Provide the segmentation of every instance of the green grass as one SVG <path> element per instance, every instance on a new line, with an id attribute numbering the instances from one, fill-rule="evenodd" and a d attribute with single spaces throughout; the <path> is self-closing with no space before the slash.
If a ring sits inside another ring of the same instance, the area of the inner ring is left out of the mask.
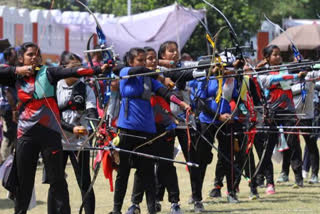
<path id="1" fill-rule="evenodd" d="M 228 204 L 225 195 L 226 188 L 222 188 L 222 198 L 218 199 L 212 199 L 207 196 L 212 187 L 214 176 L 214 170 L 216 158 L 216 153 L 214 150 L 214 161 L 208 168 L 203 188 L 204 205 L 207 213 L 247 213 L 271 214 L 282 213 L 320 213 L 320 184 L 312 185 L 305 183 L 304 188 L 297 189 L 293 189 L 292 186 L 294 180 L 292 171 L 290 171 L 290 182 L 282 185 L 276 185 L 276 194 L 268 196 L 264 193 L 265 189 L 259 188 L 260 200 L 252 201 L 248 200 L 249 192 L 248 182 L 242 180 L 240 188 L 239 198 L 240 204 Z M 101 170 L 94 187 L 96 199 L 96 214 L 105 214 L 112 210 L 113 200 L 113 194 L 109 190 L 109 182 L 104 177 Z M 187 203 L 191 193 L 190 183 L 188 173 L 182 165 L 176 165 L 178 173 L 180 190 L 181 206 L 185 213 L 193 213 L 193 206 Z M 36 190 L 37 206 L 27 213 L 38 214 L 42 214 L 46 213 L 47 206 L 46 201 L 47 197 L 48 185 L 41 184 L 42 172 L 42 165 L 37 169 L 36 184 Z M 73 214 L 78 212 L 81 202 L 81 198 L 80 194 L 71 165 L 68 164 L 66 170 L 68 175 L 67 180 L 69 187 L 71 209 Z M 14 205 L 10 200 L 6 199 L 7 192 L 0 186 L 0 214 L 12 214 Z M 122 212 L 124 213 L 130 205 L 130 200 L 134 170 L 132 170 L 128 188 Z M 168 213 L 170 208 L 170 204 L 167 200 L 167 196 L 165 196 L 165 200 L 162 204 L 162 213 Z M 275 163 L 275 180 L 279 174 L 281 165 Z M 145 200 L 141 205 L 142 213 L 147 213 Z M 177 158 L 183 160 L 181 153 Z"/>

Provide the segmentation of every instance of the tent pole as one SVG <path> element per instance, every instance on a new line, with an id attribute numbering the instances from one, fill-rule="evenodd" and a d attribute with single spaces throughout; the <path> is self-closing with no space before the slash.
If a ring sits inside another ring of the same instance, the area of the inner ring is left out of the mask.
<path id="1" fill-rule="evenodd" d="M 206 8 L 204 8 L 205 12 L 204 18 L 204 22 L 208 30 L 207 14 L 207 12 Z M 206 40 L 207 50 L 207 54 L 210 55 L 211 55 L 211 51 L 209 42 Z"/>
<path id="2" fill-rule="evenodd" d="M 127 0 L 127 15 L 130 16 L 131 16 L 131 0 Z"/>

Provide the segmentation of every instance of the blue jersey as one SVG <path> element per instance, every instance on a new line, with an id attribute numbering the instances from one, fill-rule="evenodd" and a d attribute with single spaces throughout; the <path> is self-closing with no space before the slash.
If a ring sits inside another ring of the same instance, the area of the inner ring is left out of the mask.
<path id="1" fill-rule="evenodd" d="M 231 108 L 228 100 L 227 100 L 222 97 L 221 96 L 220 103 L 219 105 L 215 100 L 218 89 L 218 80 L 214 79 L 209 80 L 207 87 L 206 84 L 206 79 L 201 80 L 203 81 L 199 81 L 197 94 L 199 95 L 201 99 L 205 100 L 205 104 L 207 105 L 209 109 L 220 114 L 229 113 L 231 113 Z M 214 118 L 213 117 L 213 116 L 206 113 L 202 111 L 199 115 L 200 122 L 205 123 L 212 123 Z M 232 93 L 232 97 L 235 98 L 238 96 L 238 91 L 237 93 L 236 87 L 234 87 Z M 221 123 L 218 119 L 217 117 L 213 123 L 217 124 Z M 225 84 L 225 80 L 223 80 L 223 84 Z M 236 85 L 236 79 L 234 84 Z"/>
<path id="2" fill-rule="evenodd" d="M 156 133 L 156 129 L 154 117 L 152 107 L 150 101 L 141 97 L 144 91 L 144 77 L 134 77 L 127 79 L 122 79 L 120 82 L 120 92 L 122 99 L 117 127 L 122 128 L 150 133 Z M 161 87 L 163 87 L 161 83 L 151 77 L 151 91 L 155 92 Z M 125 76 L 129 74 L 130 67 L 124 67 L 120 72 L 120 76 Z"/>

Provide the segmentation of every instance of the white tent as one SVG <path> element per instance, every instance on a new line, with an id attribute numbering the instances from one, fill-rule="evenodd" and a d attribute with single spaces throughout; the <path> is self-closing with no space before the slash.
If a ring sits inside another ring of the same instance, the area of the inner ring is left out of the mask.
<path id="1" fill-rule="evenodd" d="M 158 50 L 159 46 L 164 42 L 170 40 L 176 41 L 179 45 L 180 51 L 190 37 L 195 28 L 199 22 L 197 18 L 202 19 L 205 14 L 205 10 L 196 10 L 185 8 L 177 4 L 173 4 L 173 5 L 158 9 L 135 15 L 123 17 L 116 17 L 96 14 L 99 22 L 102 27 L 107 39 L 108 46 L 113 44 L 115 50 L 121 57 L 132 47 L 141 47 L 150 46 Z M 95 33 L 96 24 L 91 16 L 89 17 L 83 14 L 79 18 L 75 19 L 73 13 L 68 12 L 64 12 L 61 19 L 56 19 L 57 24 L 64 25 L 70 29 L 70 32 L 86 33 L 85 32 Z M 70 50 L 79 54 L 83 51 L 83 45 L 78 47 L 70 46 Z"/>

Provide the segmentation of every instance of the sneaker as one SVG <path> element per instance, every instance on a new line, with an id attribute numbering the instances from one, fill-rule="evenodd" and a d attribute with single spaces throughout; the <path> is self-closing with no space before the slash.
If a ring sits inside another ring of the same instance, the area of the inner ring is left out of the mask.
<path id="1" fill-rule="evenodd" d="M 273 184 L 268 184 L 266 191 L 266 194 L 270 195 L 275 194 L 275 188 Z"/>
<path id="2" fill-rule="evenodd" d="M 305 179 L 309 178 L 308 177 L 308 171 L 302 170 L 302 177 Z"/>
<path id="3" fill-rule="evenodd" d="M 194 202 L 194 212 L 197 213 L 201 213 L 205 210 L 202 202 L 201 201 L 198 201 Z"/>
<path id="4" fill-rule="evenodd" d="M 125 213 L 128 214 L 140 214 L 141 212 L 139 205 L 134 204 L 129 207 L 127 212 Z"/>
<path id="5" fill-rule="evenodd" d="M 191 195 L 188 201 L 188 204 L 194 204 L 195 201 L 194 200 L 192 196 Z"/>
<path id="6" fill-rule="evenodd" d="M 155 206 L 156 212 L 161 212 L 162 206 L 161 208 L 161 203 L 158 201 L 157 200 Z"/>
<path id="7" fill-rule="evenodd" d="M 276 181 L 278 183 L 282 183 L 290 181 L 289 180 L 288 175 L 287 175 L 283 172 L 281 173 L 280 174 Z"/>
<path id="8" fill-rule="evenodd" d="M 303 186 L 303 180 L 299 180 L 301 181 L 296 181 L 294 185 L 293 186 L 294 189 L 302 188 Z"/>
<path id="9" fill-rule="evenodd" d="M 238 203 L 239 203 L 239 201 L 236 196 L 235 194 L 229 194 L 227 197 L 228 202 L 233 204 Z"/>
<path id="10" fill-rule="evenodd" d="M 182 212 L 179 204 L 177 203 L 172 203 L 170 211 L 170 214 L 183 214 L 183 212 Z"/>
<path id="11" fill-rule="evenodd" d="M 209 194 L 209 197 L 216 198 L 221 197 L 221 189 L 220 188 L 216 188 L 216 187 L 212 189 Z"/>
<path id="12" fill-rule="evenodd" d="M 260 197 L 259 196 L 257 189 L 253 189 L 250 193 L 249 198 L 249 200 L 256 200 Z"/>
<path id="13" fill-rule="evenodd" d="M 315 184 L 319 182 L 318 180 L 318 176 L 313 174 L 309 180 L 308 183 L 311 184 Z"/>

